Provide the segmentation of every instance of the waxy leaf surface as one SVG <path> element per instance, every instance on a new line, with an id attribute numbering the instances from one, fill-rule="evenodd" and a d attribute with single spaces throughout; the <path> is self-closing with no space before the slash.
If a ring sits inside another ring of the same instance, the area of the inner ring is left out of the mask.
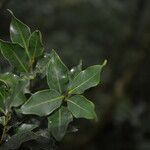
<path id="1" fill-rule="evenodd" d="M 20 45 L 7 42 L 5 42 L 1 40 L 0 41 L 0 49 L 3 55 L 10 63 L 18 72 L 28 72 L 28 59 L 26 54 L 24 50 Z"/>
<path id="2" fill-rule="evenodd" d="M 68 99 L 67 100 L 68 108 L 70 112 L 72 112 L 73 115 L 77 118 L 81 118 L 92 119 L 96 119 L 96 113 L 95 115 L 94 105 L 91 101 L 87 100 L 84 96 L 80 95 L 76 95 L 72 97 L 71 97 Z"/>
<path id="3" fill-rule="evenodd" d="M 34 63 L 34 59 L 39 56 L 42 55 L 44 49 L 43 46 L 42 41 L 42 37 L 41 32 L 37 30 L 38 31 L 34 31 L 31 35 L 29 41 L 29 51 L 32 63 L 33 61 Z"/>
<path id="4" fill-rule="evenodd" d="M 27 54 L 30 59 L 29 49 L 28 51 L 28 46 L 29 38 L 31 33 L 30 32 L 30 28 L 22 22 L 16 18 L 10 10 L 9 11 L 11 14 L 12 18 L 10 26 L 10 36 L 13 43 L 17 43 L 23 47 L 24 47 Z"/>
<path id="5" fill-rule="evenodd" d="M 66 132 L 68 125 L 73 119 L 73 117 L 71 113 L 67 108 L 62 106 L 61 108 L 49 117 L 48 118 L 48 126 L 50 131 L 55 138 L 55 139 L 59 141 L 62 140 L 62 139 L 64 136 Z"/>
<path id="6" fill-rule="evenodd" d="M 32 95 L 29 99 L 21 108 L 23 114 L 34 114 L 40 116 L 45 116 L 50 114 L 51 113 L 61 105 L 62 101 L 62 100 L 64 97 L 62 96 L 57 92 L 53 90 L 44 90 L 42 91 L 36 92 L 36 93 Z"/>
<path id="7" fill-rule="evenodd" d="M 99 84 L 100 80 L 100 75 L 103 65 L 96 65 L 89 67 L 86 69 L 80 72 L 73 80 L 70 85 L 69 90 L 69 94 L 81 94 L 86 90 Z"/>
<path id="8" fill-rule="evenodd" d="M 50 89 L 52 89 L 56 90 L 60 93 L 64 93 L 62 92 L 66 91 L 69 80 L 68 75 L 68 70 L 67 68 L 60 59 L 56 52 L 54 51 L 52 51 L 51 56 L 51 60 L 48 67 L 47 76 L 47 81 Z"/>

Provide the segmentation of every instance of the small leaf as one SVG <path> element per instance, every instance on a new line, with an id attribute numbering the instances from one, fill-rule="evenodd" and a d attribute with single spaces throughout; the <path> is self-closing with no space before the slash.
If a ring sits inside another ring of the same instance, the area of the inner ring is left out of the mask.
<path id="1" fill-rule="evenodd" d="M 40 116 L 45 116 L 50 114 L 51 113 L 61 105 L 62 101 L 62 100 L 64 97 L 62 96 L 57 92 L 53 90 L 44 90 L 42 91 L 36 92 L 36 93 L 32 95 L 29 99 L 21 108 L 23 114 L 34 114 Z"/>
<path id="2" fill-rule="evenodd" d="M 76 118 L 81 118 L 92 119 L 96 119 L 96 114 L 94 110 L 94 105 L 91 101 L 87 100 L 84 96 L 78 95 L 76 95 L 68 99 L 67 100 L 68 108 Z"/>
<path id="3" fill-rule="evenodd" d="M 42 74 L 42 77 L 45 77 L 47 73 L 47 70 L 49 69 L 47 69 L 50 63 L 51 59 L 51 55 L 49 54 L 45 54 L 44 57 L 37 62 L 35 70 L 35 73 L 39 73 Z"/>
<path id="4" fill-rule="evenodd" d="M 48 126 L 50 131 L 55 138 L 55 139 L 59 141 L 62 140 L 62 139 L 64 136 L 66 132 L 68 125 L 72 120 L 73 122 L 73 117 L 71 113 L 69 112 L 67 108 L 62 106 L 59 110 L 49 117 L 48 118 Z"/>
<path id="5" fill-rule="evenodd" d="M 81 94 L 86 90 L 99 84 L 100 80 L 100 74 L 104 65 L 104 64 L 102 65 L 96 65 L 89 67 L 86 69 L 80 72 L 73 80 L 70 85 L 69 90 L 69 94 Z"/>
<path id="6" fill-rule="evenodd" d="M 23 47 L 24 47 L 27 54 L 30 59 L 29 49 L 28 51 L 28 46 L 29 38 L 31 33 L 30 32 L 30 28 L 22 22 L 15 17 L 13 13 L 9 10 L 8 10 L 10 13 L 12 17 L 11 23 L 10 26 L 10 36 L 13 43 L 17 43 Z"/>
<path id="7" fill-rule="evenodd" d="M 55 51 L 52 51 L 51 56 L 51 62 L 49 64 L 47 74 L 47 81 L 50 89 L 54 89 L 55 90 L 60 92 L 58 93 L 62 93 L 67 89 L 68 81 L 69 83 L 68 74 L 68 70 L 67 68 L 61 60 L 60 58 Z"/>
<path id="8" fill-rule="evenodd" d="M 42 55 L 44 49 L 43 46 L 42 41 L 42 37 L 41 32 L 37 30 L 38 31 L 34 31 L 31 35 L 29 41 L 29 51 L 32 63 L 33 61 L 34 63 L 34 60 L 35 58 L 40 56 L 41 55 Z"/>
<path id="9" fill-rule="evenodd" d="M 80 60 L 79 64 L 76 66 L 72 68 L 71 69 L 69 73 L 69 75 L 72 81 L 73 77 L 74 79 L 76 75 L 77 76 L 82 70 L 82 60 Z"/>
<path id="10" fill-rule="evenodd" d="M 17 44 L 14 44 L 0 40 L 0 49 L 3 55 L 10 63 L 13 67 L 17 69 L 17 71 L 24 72 L 28 72 L 28 59 L 26 54 L 23 48 Z"/>
<path id="11" fill-rule="evenodd" d="M 27 83 L 28 85 L 28 80 L 23 79 L 19 79 L 21 80 L 18 80 L 18 82 L 13 90 L 12 95 L 10 97 L 10 107 L 13 107 L 11 106 L 16 107 L 17 107 L 21 105 L 26 101 L 26 96 L 25 98 L 24 91 L 25 90 Z"/>
<path id="12" fill-rule="evenodd" d="M 22 124 L 18 127 L 17 132 L 18 133 L 29 131 L 31 131 L 38 127 L 38 125 L 34 124 L 29 124 L 23 123 L 25 124 Z"/>
<path id="13" fill-rule="evenodd" d="M 24 103 L 26 100 L 26 96 L 25 98 L 24 91 L 25 90 L 27 83 L 28 85 L 28 80 L 22 79 L 17 76 L 17 75 L 9 73 L 4 73 L 6 74 L 0 74 L 0 80 L 6 84 L 9 89 L 9 91 L 7 91 L 7 97 L 9 93 L 9 97 L 7 99 L 6 96 L 4 97 L 5 99 L 4 103 L 5 107 L 9 108 L 13 106 L 13 107 L 17 107 Z"/>

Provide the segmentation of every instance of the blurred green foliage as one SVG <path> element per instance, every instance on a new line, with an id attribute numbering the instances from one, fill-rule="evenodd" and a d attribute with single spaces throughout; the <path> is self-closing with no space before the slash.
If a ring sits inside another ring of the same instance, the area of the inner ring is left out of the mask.
<path id="1" fill-rule="evenodd" d="M 149 67 L 150 63 L 150 21 L 149 17 L 150 13 L 150 0 L 65 0 L 28 0 L 24 1 L 16 0 L 0 0 L 0 38 L 8 39 L 9 35 L 8 30 L 9 22 L 8 15 L 6 12 L 6 8 L 10 9 L 23 21 L 30 26 L 34 28 L 37 26 L 42 31 L 47 51 L 54 49 L 58 49 L 59 53 L 70 67 L 74 64 L 78 64 L 78 60 L 82 58 L 86 66 L 99 63 L 100 58 L 108 58 L 108 64 L 103 74 L 102 83 L 100 87 L 92 89 L 85 94 L 95 100 L 99 120 L 97 123 L 89 123 L 83 120 L 79 128 L 79 132 L 76 132 L 72 135 L 67 136 L 62 143 L 58 144 L 58 148 L 68 150 L 72 149 L 100 150 L 150 150 L 150 114 L 149 99 L 150 71 Z M 9 70 L 7 62 L 4 62 L 2 58 L 0 60 L 4 67 L 0 68 L 2 72 Z M 73 126 L 79 126 L 78 121 Z"/>

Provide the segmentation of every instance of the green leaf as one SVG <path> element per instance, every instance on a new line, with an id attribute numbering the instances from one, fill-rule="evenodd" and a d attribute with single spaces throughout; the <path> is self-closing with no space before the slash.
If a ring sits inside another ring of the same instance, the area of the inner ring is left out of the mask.
<path id="1" fill-rule="evenodd" d="M 31 140 L 35 140 L 39 137 L 38 135 L 31 131 L 23 131 L 25 132 L 21 132 L 14 135 L 6 142 L 0 147 L 1 150 L 11 150 L 11 149 L 13 150 L 18 149 L 21 145 L 23 143 Z"/>
<path id="2" fill-rule="evenodd" d="M 0 74 L 0 81 L 4 83 L 6 86 L 10 87 L 14 87 L 14 85 L 18 82 L 19 78 L 17 75 L 7 72 L 8 73 Z"/>
<path id="3" fill-rule="evenodd" d="M 79 64 L 76 66 L 70 69 L 69 75 L 71 79 L 71 80 L 75 78 L 82 70 L 82 60 L 80 60 Z"/>
<path id="4" fill-rule="evenodd" d="M 0 118 L 0 124 L 4 126 L 5 124 L 5 118 L 6 117 L 2 116 Z"/>
<path id="5" fill-rule="evenodd" d="M 31 32 L 30 33 L 30 28 L 22 22 L 16 18 L 10 10 L 8 10 L 10 13 L 12 17 L 12 18 L 10 26 L 10 36 L 13 43 L 17 43 L 23 47 L 24 47 L 27 54 L 30 59 L 29 49 L 28 51 L 28 45 L 29 39 Z"/>
<path id="6" fill-rule="evenodd" d="M 99 84 L 100 80 L 100 74 L 104 65 L 107 63 L 105 62 L 104 61 L 103 65 L 96 65 L 89 67 L 86 69 L 80 72 L 73 80 L 70 85 L 69 90 L 69 94 L 81 94 L 86 90 Z"/>
<path id="7" fill-rule="evenodd" d="M 0 49 L 3 55 L 10 63 L 14 68 L 16 68 L 17 71 L 22 72 L 28 72 L 28 59 L 26 54 L 23 48 L 17 44 L 15 44 L 7 42 L 0 40 Z"/>
<path id="8" fill-rule="evenodd" d="M 66 91 L 69 80 L 68 77 L 68 70 L 67 68 L 61 60 L 60 58 L 55 51 L 52 51 L 51 56 L 51 60 L 48 67 L 47 76 L 47 81 L 50 89 L 53 89 L 59 91 L 59 93 L 64 93 L 62 92 Z"/>
<path id="9" fill-rule="evenodd" d="M 33 61 L 34 63 L 34 60 L 35 58 L 40 56 L 40 54 L 41 56 L 44 50 L 42 42 L 42 36 L 40 31 L 37 30 L 33 32 L 30 37 L 29 42 L 29 51 L 32 63 Z"/>
<path id="10" fill-rule="evenodd" d="M 5 99 L 4 103 L 5 107 L 9 108 L 13 106 L 13 107 L 17 107 L 24 103 L 26 100 L 26 98 L 24 94 L 24 91 L 29 81 L 28 80 L 19 78 L 18 76 L 10 73 L 6 73 L 4 74 L 0 74 L 0 81 L 4 82 L 7 86 L 9 89 L 9 91 L 5 92 L 5 97 L 3 93 L 3 98 L 5 98 Z M 2 95 L 2 90 L 0 91 L 1 93 L 1 97 Z M 7 99 L 6 97 L 6 93 L 8 97 Z M 2 88 L 4 91 L 4 87 Z M 9 93 L 9 97 L 8 95 Z"/>
<path id="11" fill-rule="evenodd" d="M 4 87 L 0 87 L 0 112 L 4 113 L 5 115 L 5 102 L 7 98 L 8 94 Z"/>
<path id="12" fill-rule="evenodd" d="M 49 117 L 48 118 L 48 127 L 50 131 L 55 138 L 55 139 L 59 141 L 62 140 L 62 139 L 64 136 L 66 132 L 68 125 L 72 120 L 73 122 L 73 117 L 71 113 L 72 112 L 69 112 L 67 108 L 62 106 L 59 110 Z"/>
<path id="13" fill-rule="evenodd" d="M 34 114 L 40 116 L 45 116 L 50 114 L 51 113 L 61 105 L 62 101 L 62 98 L 63 100 L 64 96 L 62 96 L 57 92 L 53 90 L 45 90 L 37 92 L 36 93 L 32 95 L 29 99 L 21 108 L 23 114 Z"/>
<path id="14" fill-rule="evenodd" d="M 23 104 L 26 100 L 26 98 L 24 94 L 24 91 L 28 83 L 28 80 L 23 79 L 19 79 L 21 80 L 18 80 L 18 82 L 14 88 L 11 97 L 10 95 L 10 100 L 9 104 L 10 102 L 10 107 L 13 107 L 11 106 L 16 107 L 17 107 Z"/>
<path id="15" fill-rule="evenodd" d="M 18 127 L 17 132 L 18 133 L 29 131 L 31 131 L 38 127 L 38 125 L 36 124 L 29 124 L 23 123 L 25 124 L 22 124 Z"/>
<path id="16" fill-rule="evenodd" d="M 91 101 L 87 100 L 84 96 L 80 95 L 76 95 L 68 99 L 67 100 L 68 108 L 76 118 L 81 118 L 92 119 L 96 119 L 96 114 L 94 109 L 94 105 Z"/>
<path id="17" fill-rule="evenodd" d="M 49 54 L 45 54 L 43 58 L 38 61 L 35 68 L 35 73 L 39 73 L 42 74 L 42 77 L 45 77 L 47 73 L 47 70 L 49 69 L 47 69 L 51 61 L 51 55 Z"/>

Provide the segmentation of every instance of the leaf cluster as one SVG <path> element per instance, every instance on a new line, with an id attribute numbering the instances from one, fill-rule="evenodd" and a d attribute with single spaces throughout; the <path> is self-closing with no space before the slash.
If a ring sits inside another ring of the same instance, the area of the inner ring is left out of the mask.
<path id="1" fill-rule="evenodd" d="M 89 88 L 97 86 L 100 82 L 100 77 L 103 66 L 105 67 L 106 61 L 101 65 L 97 65 L 91 66 L 85 69 L 82 69 L 82 61 L 78 65 L 70 69 L 64 64 L 56 52 L 53 49 L 50 54 L 45 54 L 41 32 L 38 30 L 31 32 L 30 28 L 15 17 L 13 13 L 9 10 L 12 19 L 10 25 L 10 36 L 11 42 L 0 40 L 0 50 L 2 54 L 9 62 L 12 67 L 12 72 L 8 72 L 0 75 L 0 121 L 2 132 L 0 141 L 1 145 L 1 149 L 17 149 L 24 143 L 31 140 L 47 139 L 47 140 L 53 137 L 58 141 L 62 140 L 68 128 L 68 125 L 76 118 L 97 119 L 94 106 L 92 102 L 82 95 Z M 42 80 L 46 79 L 48 88 L 44 89 L 39 89 L 35 93 L 32 84 L 37 80 L 44 81 Z M 43 130 L 42 124 L 43 120 L 47 123 Z M 46 148 L 40 147 L 41 150 Z M 19 136 L 19 141 L 17 142 Z"/>

